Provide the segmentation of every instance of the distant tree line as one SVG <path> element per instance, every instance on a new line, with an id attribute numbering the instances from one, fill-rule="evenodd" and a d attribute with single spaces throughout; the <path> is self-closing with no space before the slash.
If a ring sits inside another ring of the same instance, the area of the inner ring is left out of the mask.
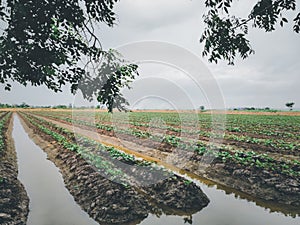
<path id="1" fill-rule="evenodd" d="M 28 104 L 24 102 L 20 103 L 22 104 L 14 104 L 0 103 L 0 108 L 56 108 L 63 109 L 72 108 L 72 104 L 66 105 L 47 106 L 31 106 Z"/>
<path id="2" fill-rule="evenodd" d="M 278 110 L 272 109 L 269 107 L 260 108 L 254 107 L 242 107 L 240 108 L 235 108 L 232 110 L 238 111 L 236 110 L 247 111 L 270 111 L 275 112 Z"/>
<path id="3" fill-rule="evenodd" d="M 14 104 L 12 105 L 4 103 L 0 103 L 0 108 L 30 108 L 30 105 L 29 105 L 24 102 L 20 104 Z"/>
<path id="4" fill-rule="evenodd" d="M 67 105 L 62 104 L 58 105 L 50 106 L 52 105 L 44 106 L 30 105 L 24 102 L 20 103 L 22 104 L 14 104 L 0 103 L 0 108 L 44 108 L 61 109 L 70 109 L 74 108 L 85 109 L 97 108 L 98 109 L 105 109 L 105 105 L 89 106 L 74 106 L 70 103 Z"/>

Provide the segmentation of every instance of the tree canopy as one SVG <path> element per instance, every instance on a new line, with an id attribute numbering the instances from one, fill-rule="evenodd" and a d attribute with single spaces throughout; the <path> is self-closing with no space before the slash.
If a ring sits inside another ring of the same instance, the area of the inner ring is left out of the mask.
<path id="1" fill-rule="evenodd" d="M 274 31 L 278 23 L 281 26 L 289 22 L 285 15 L 288 11 L 296 11 L 296 0 L 260 0 L 255 4 L 247 17 L 241 18 L 231 13 L 230 9 L 235 1 L 233 0 L 206 0 L 205 4 L 207 11 L 204 16 L 204 20 L 206 27 L 200 39 L 204 44 L 203 56 L 208 56 L 208 61 L 217 63 L 220 60 L 224 60 L 233 65 L 237 55 L 244 59 L 254 52 L 247 37 L 250 22 L 255 28 L 263 29 L 267 32 Z M 300 12 L 296 12 L 293 21 L 293 30 L 298 34 L 300 30 Z"/>
<path id="2" fill-rule="evenodd" d="M 94 33 L 94 28 L 97 23 L 104 23 L 110 26 L 114 25 L 116 18 L 113 9 L 116 0 L 8 0 L 4 1 L 0 1 L 1 5 L 0 10 L 0 18 L 5 26 L 0 37 L 0 83 L 6 84 L 5 89 L 10 90 L 11 86 L 9 81 L 16 81 L 24 85 L 30 84 L 35 86 L 44 85 L 48 88 L 56 92 L 61 91 L 61 87 L 66 84 L 71 84 L 71 92 L 74 93 L 79 89 L 87 99 L 91 99 L 93 95 L 100 96 L 98 99 L 102 104 L 106 104 L 110 110 L 114 107 L 123 109 L 126 102 L 120 93 L 120 89 L 131 79 L 137 74 L 137 66 L 131 64 L 127 64 L 113 51 L 104 51 L 101 46 L 101 42 Z M 93 77 L 91 72 L 86 69 L 90 67 L 94 69 L 99 76 Z M 98 87 L 94 89 L 86 87 L 91 84 Z"/>
<path id="3" fill-rule="evenodd" d="M 110 27 L 116 24 L 116 16 L 113 9 L 118 0 L 8 0 L 4 1 L 0 0 L 0 19 L 2 25 L 0 39 L 0 83 L 5 84 L 5 90 L 11 90 L 11 82 L 15 81 L 25 85 L 30 84 L 36 86 L 44 85 L 55 92 L 61 91 L 63 85 L 70 84 L 72 94 L 80 90 L 84 97 L 89 100 L 96 96 L 99 102 L 106 105 L 111 112 L 113 108 L 124 109 L 127 103 L 120 91 L 122 87 L 129 87 L 130 82 L 138 75 L 137 66 L 127 62 L 113 50 L 103 51 L 99 38 L 95 34 L 95 28 L 99 23 L 103 23 Z M 233 64 L 235 57 L 239 55 L 244 59 L 254 52 L 247 37 L 249 23 L 268 32 L 274 30 L 277 23 L 283 26 L 288 20 L 283 16 L 284 12 L 296 10 L 296 0 L 259 0 L 250 13 L 247 18 L 238 18 L 229 12 L 234 0 L 206 0 L 205 5 L 208 10 L 204 17 L 206 27 L 200 40 L 204 45 L 203 56 L 209 56 L 208 61 L 217 63 L 220 59 L 228 61 L 229 64 Z M 299 33 L 300 27 L 300 12 L 294 18 L 294 31 Z"/>
<path id="4" fill-rule="evenodd" d="M 289 110 L 292 110 L 292 106 L 293 107 L 295 103 L 293 102 L 289 102 L 285 104 L 286 106 L 287 107 L 291 109 Z"/>

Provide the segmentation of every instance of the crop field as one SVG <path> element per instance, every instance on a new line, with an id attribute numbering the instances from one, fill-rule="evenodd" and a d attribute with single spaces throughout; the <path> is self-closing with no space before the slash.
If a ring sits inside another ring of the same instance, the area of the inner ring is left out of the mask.
<path id="1" fill-rule="evenodd" d="M 151 141 L 152 145 L 157 146 L 163 151 L 171 151 L 173 147 L 194 152 L 200 154 L 206 151 L 211 138 L 222 141 L 222 144 L 217 146 L 221 151 L 231 152 L 229 149 L 238 149 L 242 152 L 249 153 L 256 157 L 273 156 L 274 160 L 279 158 L 286 159 L 295 159 L 295 164 L 300 154 L 300 116 L 279 116 L 249 115 L 227 115 L 224 127 L 220 128 L 213 128 L 219 125 L 212 122 L 212 116 L 208 114 L 198 114 L 197 126 L 195 126 L 195 115 L 182 115 L 175 113 L 131 112 L 124 121 L 123 114 L 113 116 L 104 112 L 99 112 L 95 114 L 92 112 L 77 112 L 72 115 L 72 111 L 40 111 L 33 114 L 71 124 L 96 130 L 98 133 L 110 136 L 121 136 L 128 139 L 137 141 L 141 140 L 146 141 Z M 287 169 L 282 171 L 288 173 Z M 290 170 L 291 173 L 297 172 Z M 192 121 L 189 120 L 191 116 Z M 163 121 L 163 123 L 158 122 Z"/>
<path id="2" fill-rule="evenodd" d="M 91 130 L 107 137 L 115 137 L 120 140 L 136 144 L 141 147 L 133 149 L 143 154 L 157 158 L 163 161 L 167 159 L 172 165 L 210 179 L 258 198 L 274 201 L 299 207 L 299 200 L 294 197 L 299 195 L 300 179 L 300 116 L 274 115 L 226 115 L 226 118 L 221 120 L 210 115 L 201 113 L 197 114 L 169 112 L 144 112 L 114 113 L 83 111 L 36 111 L 24 114 L 41 122 L 45 118 L 85 129 Z M 130 160 L 130 156 L 119 155 L 111 146 L 104 150 L 109 152 L 113 158 L 123 157 L 123 161 Z M 258 190 L 255 190 L 247 185 L 249 182 L 253 184 L 257 182 Z M 61 136 L 57 136 L 58 140 L 63 142 L 65 134 L 61 134 Z M 269 194 L 262 191 L 267 187 L 272 189 Z M 85 156 L 91 161 L 97 161 L 95 157 Z M 231 179 L 225 180 L 219 177 L 225 175 Z M 201 166 L 205 168 L 205 174 L 199 170 Z M 232 182 L 232 179 L 239 179 L 241 183 Z M 79 150 L 74 146 L 69 146 L 69 148 Z M 283 200 L 281 191 L 286 194 Z M 207 158 L 213 159 L 207 163 Z M 193 169 L 197 164 L 199 169 Z M 114 171 L 115 176 L 119 173 Z M 185 165 L 181 166 L 184 160 Z"/>
<path id="3" fill-rule="evenodd" d="M 224 114 L 193 113 L 187 112 L 158 112 L 140 111 L 123 113 L 119 112 L 110 113 L 94 110 L 29 110 L 17 111 L 17 113 L 28 132 L 40 138 L 37 142 L 47 152 L 48 156 L 61 170 L 67 187 L 75 199 L 88 214 L 99 223 L 125 224 L 134 221 L 136 225 L 151 213 L 159 217 L 162 213 L 168 215 L 191 215 L 208 206 L 210 201 L 193 179 L 218 186 L 226 192 L 232 193 L 271 210 L 283 212 L 285 215 L 298 216 L 300 212 L 300 116 L 294 115 Z M 4 133 L 13 112 L 0 112 L 0 153 L 5 150 Z"/>

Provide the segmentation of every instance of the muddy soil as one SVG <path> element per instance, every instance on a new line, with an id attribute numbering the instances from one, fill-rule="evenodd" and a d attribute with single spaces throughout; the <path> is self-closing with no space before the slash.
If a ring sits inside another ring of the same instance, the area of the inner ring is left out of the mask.
<path id="1" fill-rule="evenodd" d="M 35 143 L 41 147 L 47 154 L 50 160 L 61 170 L 66 186 L 78 204 L 96 221 L 102 224 L 121 224 L 136 221 L 141 221 L 147 217 L 149 210 L 146 199 L 140 196 L 135 190 L 125 188 L 123 185 L 116 183 L 110 181 L 104 177 L 84 160 L 73 152 L 64 149 L 53 141 L 46 135 L 40 132 L 29 124 L 21 119 L 21 123 L 26 131 Z"/>
<path id="2" fill-rule="evenodd" d="M 215 161 L 208 165 L 202 165 L 203 170 L 199 169 L 199 162 L 201 161 L 201 157 L 197 156 L 199 160 L 187 162 L 183 167 L 184 170 L 191 171 L 198 175 L 214 181 L 220 184 L 234 189 L 247 194 L 256 198 L 261 199 L 267 202 L 279 203 L 280 204 L 297 209 L 298 212 L 300 212 L 299 208 L 300 204 L 300 179 L 298 176 L 297 178 L 282 174 L 277 173 L 274 171 L 269 171 L 254 167 L 246 167 L 243 165 L 231 162 L 224 163 L 218 160 Z"/>
<path id="3" fill-rule="evenodd" d="M 210 164 L 204 164 L 198 163 L 202 160 L 201 156 L 192 153 L 192 155 L 182 155 L 182 153 L 186 154 L 186 151 L 173 151 L 170 153 L 166 152 L 162 153 L 156 149 L 144 151 L 143 148 L 133 150 L 157 159 L 160 161 L 166 161 L 170 164 L 182 169 L 213 181 L 220 185 L 234 189 L 245 194 L 266 202 L 267 203 L 279 203 L 282 207 L 289 206 L 299 208 L 300 204 L 300 178 L 291 177 L 289 176 L 252 167 L 247 167 L 234 163 L 228 163 L 224 164 L 221 162 L 215 161 Z M 110 142 L 109 136 L 106 142 Z"/>
<path id="4" fill-rule="evenodd" d="M 21 183 L 17 178 L 18 174 L 18 168 L 16 154 L 13 140 L 11 135 L 12 131 L 12 125 L 13 121 L 11 116 L 8 126 L 6 134 L 6 151 L 0 154 L 0 224 L 5 225 L 22 225 L 26 224 L 28 212 L 29 212 L 29 200 L 26 192 L 23 185 Z"/>
<path id="5" fill-rule="evenodd" d="M 67 186 L 74 198 L 91 217 L 102 224 L 119 224 L 143 220 L 151 212 L 153 213 L 162 211 L 167 214 L 189 214 L 200 210 L 208 204 L 209 200 L 199 187 L 194 184 L 185 184 L 182 179 L 177 176 L 173 176 L 169 179 L 164 179 L 160 182 L 156 184 L 141 188 L 142 187 L 125 186 L 121 184 L 112 182 L 102 175 L 101 171 L 97 170 L 73 152 L 64 149 L 54 142 L 51 137 L 40 132 L 25 120 L 26 124 L 23 123 L 26 130 L 38 145 L 47 152 L 49 158 L 60 168 Z M 49 141 L 51 144 L 49 147 Z"/>

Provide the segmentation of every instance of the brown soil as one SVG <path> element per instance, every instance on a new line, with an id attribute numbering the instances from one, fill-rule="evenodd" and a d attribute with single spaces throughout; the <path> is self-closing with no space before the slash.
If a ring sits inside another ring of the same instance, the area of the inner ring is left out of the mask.
<path id="1" fill-rule="evenodd" d="M 228 163 L 224 164 L 220 162 L 212 162 L 206 169 L 204 174 L 199 171 L 194 171 L 195 174 L 201 175 L 207 178 L 212 179 L 220 184 L 224 185 L 255 197 L 255 198 L 262 199 L 269 202 L 279 203 L 288 206 L 293 206 L 300 213 L 299 207 L 300 205 L 299 198 L 300 200 L 300 179 L 298 178 L 287 176 L 280 174 L 253 167 L 246 167 L 242 165 L 234 163 Z M 191 167 L 188 166 L 184 169 L 188 169 Z"/>
<path id="2" fill-rule="evenodd" d="M 14 143 L 12 137 L 11 137 L 13 121 L 11 117 L 6 134 L 6 151 L 0 155 L 0 224 L 6 225 L 22 225 L 26 224 L 28 212 L 29 200 L 26 192 L 23 185 L 21 183 L 17 178 L 18 174 L 18 170 L 16 154 L 14 147 Z"/>
<path id="3" fill-rule="evenodd" d="M 100 223 L 113 223 L 118 224 L 141 220 L 147 216 L 149 212 L 153 213 L 162 211 L 167 214 L 191 214 L 200 210 L 208 204 L 209 200 L 199 187 L 194 184 L 186 185 L 180 177 L 176 176 L 170 177 L 154 184 L 149 186 L 125 186 L 111 181 L 101 175 L 101 171 L 97 170 L 90 165 L 73 152 L 64 149 L 54 142 L 51 137 L 40 132 L 27 122 L 22 121 L 24 127 L 29 134 L 31 138 L 47 152 L 48 156 L 61 170 L 67 187 L 75 199 L 90 216 Z M 147 173 L 142 173 L 144 180 Z M 136 175 L 136 170 L 135 172 L 130 175 Z M 132 181 L 136 176 L 132 176 Z"/>

